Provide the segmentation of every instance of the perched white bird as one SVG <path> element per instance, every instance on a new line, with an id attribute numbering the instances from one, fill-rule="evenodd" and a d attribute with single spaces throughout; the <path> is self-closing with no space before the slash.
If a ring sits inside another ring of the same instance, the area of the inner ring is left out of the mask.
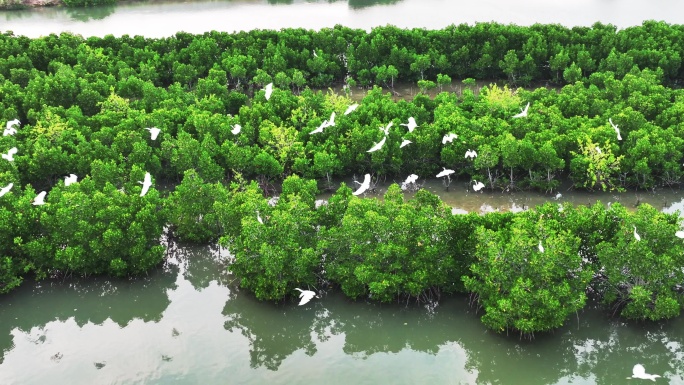
<path id="1" fill-rule="evenodd" d="M 615 131 L 617 135 L 617 140 L 620 141 L 622 140 L 622 138 L 620 134 L 620 131 L 617 125 L 613 124 L 612 120 L 613 119 L 609 118 L 609 122 Z"/>
<path id="2" fill-rule="evenodd" d="M 17 147 L 12 147 L 6 154 L 2 154 L 1 157 L 11 162 L 14 161 L 13 155 L 14 156 L 17 152 L 18 151 Z"/>
<path id="3" fill-rule="evenodd" d="M 417 126 L 417 124 L 413 116 L 408 118 L 408 123 L 403 123 L 399 124 L 402 125 L 406 126 L 409 132 L 412 132 Z"/>
<path id="4" fill-rule="evenodd" d="M 358 108 L 359 104 L 355 104 L 357 103 L 351 105 L 345 110 L 344 115 L 347 115 L 354 111 L 354 110 Z"/>
<path id="5" fill-rule="evenodd" d="M 387 136 L 389 132 L 389 130 L 393 124 L 393 122 L 389 122 L 386 126 L 382 126 L 381 125 L 380 130 L 383 131 L 385 136 Z"/>
<path id="6" fill-rule="evenodd" d="M 156 140 L 157 137 L 161 131 L 159 128 L 155 127 L 150 127 L 152 128 L 144 128 L 149 131 L 151 135 L 151 140 Z"/>
<path id="7" fill-rule="evenodd" d="M 661 376 L 660 375 L 650 374 L 646 373 L 645 370 L 644 366 L 640 364 L 636 364 L 633 368 L 633 373 L 631 377 L 627 377 L 627 379 L 649 379 L 655 382 L 656 378 L 660 378 Z"/>
<path id="8" fill-rule="evenodd" d="M 299 306 L 303 305 L 309 302 L 314 297 L 318 298 L 318 297 L 314 291 L 308 290 L 304 290 L 297 288 L 294 289 L 300 291 L 299 299 L 300 298 Z"/>
<path id="9" fill-rule="evenodd" d="M 7 127 L 3 132 L 3 136 L 9 136 L 14 135 L 18 132 L 17 131 L 16 129 L 12 127 Z"/>
<path id="10" fill-rule="evenodd" d="M 543 241 L 539 240 L 538 248 L 540 253 L 544 253 L 545 250 L 542 244 L 542 242 Z"/>
<path id="11" fill-rule="evenodd" d="M 400 148 L 402 148 L 406 146 L 407 145 L 412 143 L 412 141 L 401 138 L 403 139 L 401 145 L 400 143 Z"/>
<path id="12" fill-rule="evenodd" d="M 265 90 L 265 96 L 266 100 L 269 100 L 273 91 L 273 83 L 269 83 L 262 89 Z"/>
<path id="13" fill-rule="evenodd" d="M 466 160 L 468 158 L 475 159 L 473 158 L 477 157 L 477 152 L 474 150 L 470 150 L 470 149 L 466 151 L 465 156 Z"/>
<path id="14" fill-rule="evenodd" d="M 449 133 L 445 135 L 444 134 L 442 141 L 443 144 L 445 144 L 448 142 L 453 142 L 453 140 L 458 138 L 458 135 L 453 133 Z"/>
<path id="15" fill-rule="evenodd" d="M 144 177 L 144 181 L 139 181 L 137 182 L 142 184 L 142 189 L 140 195 L 141 197 L 145 195 L 148 191 L 152 183 L 151 180 L 151 176 L 149 172 L 146 172 L 145 176 Z"/>
<path id="16" fill-rule="evenodd" d="M 313 51 L 313 55 L 314 57 L 318 57 L 317 52 L 315 50 L 311 50 Z"/>
<path id="17" fill-rule="evenodd" d="M 42 191 L 35 197 L 32 203 L 34 205 L 41 205 L 45 204 L 44 199 L 46 195 L 46 191 Z"/>
<path id="18" fill-rule="evenodd" d="M 600 148 L 601 147 L 596 146 L 595 149 L 597 153 L 601 154 L 602 152 Z"/>
<path id="19" fill-rule="evenodd" d="M 481 190 L 481 189 L 485 187 L 485 185 L 481 182 L 477 182 L 479 181 L 474 180 L 473 190 L 477 192 Z"/>
<path id="20" fill-rule="evenodd" d="M 513 118 L 518 118 L 527 117 L 528 111 L 530 105 L 529 101 L 524 109 L 523 110 L 522 108 L 520 113 L 513 116 Z"/>
<path id="21" fill-rule="evenodd" d="M 13 185 L 13 183 L 9 183 L 9 184 L 1 189 L 0 190 L 0 197 L 4 196 L 7 193 L 12 189 Z"/>
<path id="22" fill-rule="evenodd" d="M 358 191 L 353 192 L 353 195 L 357 196 L 365 192 L 370 186 L 371 178 L 370 174 L 365 174 L 363 183 L 360 183 L 356 181 L 354 182 L 361 185 L 360 186 L 357 190 Z"/>
<path id="23" fill-rule="evenodd" d="M 256 212 L 257 219 L 260 224 L 263 224 L 264 223 L 260 215 L 258 209 Z"/>
<path id="24" fill-rule="evenodd" d="M 679 238 L 684 238 L 684 231 L 680 231 L 682 230 L 675 232 L 675 236 Z M 1 197 L 3 195 L 1 194 L 0 194 Z"/>
<path id="25" fill-rule="evenodd" d="M 447 168 L 443 167 L 443 171 L 442 171 L 436 175 L 437 178 L 444 177 L 444 176 L 448 176 L 454 173 L 455 171 L 451 169 L 446 169 Z"/>
<path id="26" fill-rule="evenodd" d="M 17 119 L 13 119 L 15 120 L 11 120 L 6 123 L 6 127 L 7 129 L 14 128 L 14 126 L 20 126 L 21 124 L 19 120 Z"/>
<path id="27" fill-rule="evenodd" d="M 65 177 L 64 185 L 67 186 L 77 182 L 77 175 L 73 174 L 71 174 L 67 177 Z"/>
<path id="28" fill-rule="evenodd" d="M 562 199 L 562 195 L 561 193 L 557 193 L 554 197 L 553 199 L 556 200 L 560 199 L 561 197 Z"/>
<path id="29" fill-rule="evenodd" d="M 634 227 L 634 236 L 637 241 L 640 241 L 641 239 L 640 235 L 637 232 L 636 226 L 632 226 Z"/>
<path id="30" fill-rule="evenodd" d="M 231 126 L 232 128 L 231 133 L 234 135 L 236 135 L 240 133 L 242 128 L 240 124 L 236 124 Z"/>
<path id="31" fill-rule="evenodd" d="M 387 138 L 385 135 L 381 141 L 375 144 L 374 145 L 372 148 L 367 151 L 368 152 L 373 152 L 381 149 L 383 146 Z"/>
<path id="32" fill-rule="evenodd" d="M 408 176 L 404 183 L 405 184 L 415 183 L 417 181 L 418 177 L 416 174 L 412 174 Z"/>

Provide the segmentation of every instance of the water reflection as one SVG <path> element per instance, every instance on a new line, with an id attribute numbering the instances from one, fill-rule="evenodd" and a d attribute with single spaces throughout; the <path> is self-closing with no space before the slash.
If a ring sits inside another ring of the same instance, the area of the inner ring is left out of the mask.
<path id="1" fill-rule="evenodd" d="M 70 18 L 76 20 L 84 22 L 91 20 L 100 20 L 104 19 L 116 11 L 116 5 L 98 5 L 100 6 L 86 7 L 67 7 L 66 12 Z"/>

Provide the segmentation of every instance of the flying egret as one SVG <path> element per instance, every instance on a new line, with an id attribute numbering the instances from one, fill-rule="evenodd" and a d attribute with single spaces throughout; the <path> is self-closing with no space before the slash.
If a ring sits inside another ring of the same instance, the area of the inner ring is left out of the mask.
<path id="1" fill-rule="evenodd" d="M 294 288 L 300 292 L 299 298 L 301 299 L 299 303 L 299 306 L 303 305 L 307 303 L 314 297 L 318 298 L 318 297 L 314 291 L 308 290 L 304 290 L 298 288 Z"/>
<path id="2" fill-rule="evenodd" d="M 234 135 L 238 135 L 240 133 L 241 129 L 242 128 L 240 124 L 236 124 L 231 126 L 232 128 L 231 133 Z"/>
<path id="3" fill-rule="evenodd" d="M 328 120 L 324 120 L 319 126 L 319 127 L 309 133 L 311 136 L 311 134 L 322 133 L 324 128 L 328 126 Z"/>
<path id="4" fill-rule="evenodd" d="M 9 184 L 1 189 L 0 190 L 0 197 L 4 196 L 4 195 L 12 189 L 13 185 L 13 183 L 9 183 Z"/>
<path id="5" fill-rule="evenodd" d="M 400 148 L 402 148 L 406 146 L 407 145 L 412 143 L 412 141 L 401 138 L 403 139 L 401 145 L 400 143 Z"/>
<path id="6" fill-rule="evenodd" d="M 266 100 L 269 100 L 273 91 L 273 83 L 269 83 L 262 89 L 265 90 L 265 96 Z"/>
<path id="7" fill-rule="evenodd" d="M 634 233 L 633 233 L 636 240 L 636 241 L 640 241 L 641 239 L 640 235 L 637 232 L 636 226 L 632 226 L 634 227 Z"/>
<path id="8" fill-rule="evenodd" d="M 448 142 L 453 142 L 453 140 L 458 138 L 458 135 L 453 133 L 449 133 L 445 135 L 444 134 L 442 141 L 443 144 L 445 144 Z"/>
<path id="9" fill-rule="evenodd" d="M 18 151 L 17 147 L 12 147 L 6 154 L 2 154 L 1 157 L 11 162 L 14 161 L 13 155 L 14 156 L 17 152 Z"/>
<path id="10" fill-rule="evenodd" d="M 542 244 L 542 242 L 543 241 L 539 240 L 538 248 L 540 253 L 544 253 L 545 250 Z"/>
<path id="11" fill-rule="evenodd" d="M 77 175 L 73 174 L 71 174 L 67 177 L 65 177 L 64 185 L 67 186 L 77 182 Z"/>
<path id="12" fill-rule="evenodd" d="M 44 199 L 46 195 L 46 191 L 42 191 L 35 197 L 32 204 L 35 205 L 41 205 L 45 204 Z"/>
<path id="13" fill-rule="evenodd" d="M 383 146 L 387 138 L 385 135 L 381 141 L 375 144 L 374 145 L 372 148 L 367 151 L 368 152 L 374 152 L 381 149 Z"/>
<path id="14" fill-rule="evenodd" d="M 152 128 L 144 128 L 149 131 L 151 135 L 151 140 L 155 141 L 157 137 L 161 131 L 159 128 L 155 127 L 150 127 Z"/>
<path id="15" fill-rule="evenodd" d="M 383 131 L 385 136 L 387 136 L 389 132 L 390 127 L 393 125 L 393 122 L 389 122 L 386 126 L 382 126 L 381 125 L 380 130 Z"/>
<path id="16" fill-rule="evenodd" d="M 528 111 L 530 104 L 530 102 L 528 102 L 525 108 L 520 110 L 522 111 L 520 113 L 513 116 L 513 118 L 520 118 L 527 117 Z"/>
<path id="17" fill-rule="evenodd" d="M 613 119 L 609 118 L 609 122 L 615 131 L 617 135 L 617 140 L 620 141 L 622 140 L 622 138 L 620 134 L 620 131 L 617 125 L 613 124 L 612 120 Z"/>
<path id="18" fill-rule="evenodd" d="M 682 230 L 675 232 L 675 236 L 679 238 L 684 238 L 684 231 L 680 231 Z M 1 197 L 3 195 L 1 194 L 0 194 Z"/>
<path id="19" fill-rule="evenodd" d="M 401 123 L 400 125 L 406 126 L 409 132 L 412 132 L 417 126 L 417 124 L 413 116 L 408 118 L 408 123 Z"/>
<path id="20" fill-rule="evenodd" d="M 328 121 L 327 125 L 330 127 L 335 126 L 335 119 L 336 113 L 333 111 L 331 114 L 330 119 Z"/>
<path id="21" fill-rule="evenodd" d="M 655 374 L 649 374 L 645 372 L 645 370 L 644 366 L 640 364 L 636 364 L 633 368 L 633 372 L 631 377 L 627 377 L 627 379 L 649 379 L 655 382 L 656 378 L 660 378 L 662 376 Z"/>
<path id="22" fill-rule="evenodd" d="M 360 186 L 357 191 L 353 192 L 353 195 L 357 196 L 365 192 L 370 186 L 371 178 L 370 174 L 365 174 L 363 183 L 361 183 L 354 181 L 358 184 L 360 184 Z"/>
<path id="23" fill-rule="evenodd" d="M 446 169 L 447 168 L 443 167 L 443 171 L 442 171 L 436 175 L 437 178 L 444 177 L 444 176 L 448 176 L 454 173 L 455 171 L 451 169 Z"/>
<path id="24" fill-rule="evenodd" d="M 145 195 L 148 191 L 152 183 L 151 180 L 151 176 L 149 172 L 146 172 L 145 176 L 144 177 L 144 181 L 139 181 L 137 182 L 142 184 L 142 189 L 140 195 L 141 197 Z"/>
<path id="25" fill-rule="evenodd" d="M 474 150 L 472 150 L 468 149 L 465 154 L 465 158 L 468 159 L 466 158 L 475 159 L 473 158 L 477 157 L 477 152 Z"/>
<path id="26" fill-rule="evenodd" d="M 345 110 L 344 115 L 347 115 L 354 111 L 354 110 L 358 108 L 359 104 L 355 104 L 357 103 L 351 105 Z"/>
<path id="27" fill-rule="evenodd" d="M 473 190 L 477 192 L 481 190 L 481 189 L 485 187 L 485 185 L 481 182 L 477 182 L 479 181 L 474 180 L 475 184 L 473 186 Z"/>

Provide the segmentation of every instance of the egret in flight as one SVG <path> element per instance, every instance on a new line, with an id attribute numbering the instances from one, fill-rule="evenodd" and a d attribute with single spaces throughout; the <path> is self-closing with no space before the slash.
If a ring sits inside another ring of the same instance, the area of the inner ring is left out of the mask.
<path id="1" fill-rule="evenodd" d="M 615 131 L 617 135 L 617 140 L 620 141 L 622 140 L 622 138 L 620 134 L 620 131 L 617 125 L 613 124 L 612 119 L 613 118 L 609 118 L 609 122 Z"/>
<path id="2" fill-rule="evenodd" d="M 141 197 L 145 195 L 148 191 L 152 183 L 151 180 L 151 176 L 149 172 L 146 172 L 145 176 L 144 177 L 144 181 L 139 181 L 137 182 L 142 184 L 142 189 L 140 195 Z"/>
<path id="3" fill-rule="evenodd" d="M 273 83 L 269 83 L 262 89 L 265 90 L 265 96 L 266 100 L 269 100 L 273 91 Z"/>
<path id="4" fill-rule="evenodd" d="M 333 111 L 331 114 L 330 119 L 329 119 L 327 124 L 329 128 L 330 127 L 335 126 L 335 121 L 336 113 Z"/>
<path id="5" fill-rule="evenodd" d="M 387 136 L 389 132 L 390 127 L 393 125 L 393 122 L 389 122 L 386 126 L 382 126 L 381 125 L 380 130 L 383 131 L 384 135 Z"/>
<path id="6" fill-rule="evenodd" d="M 9 184 L 1 189 L 0 190 L 0 197 L 4 196 L 7 193 L 12 189 L 13 185 L 13 183 L 9 183 Z"/>
<path id="7" fill-rule="evenodd" d="M 649 374 L 645 372 L 645 370 L 644 366 L 640 364 L 636 364 L 633 368 L 633 373 L 631 377 L 627 377 L 627 379 L 649 379 L 655 382 L 656 378 L 660 378 L 662 376 L 655 374 Z"/>
<path id="8" fill-rule="evenodd" d="M 304 290 L 297 288 L 294 289 L 300 292 L 299 298 L 300 298 L 299 306 L 303 305 L 309 302 L 314 297 L 318 298 L 318 297 L 314 291 L 308 290 Z"/>
<path id="9" fill-rule="evenodd" d="M 530 105 L 529 101 L 524 109 L 523 110 L 522 108 L 520 113 L 513 116 L 513 118 L 520 118 L 527 117 L 528 111 Z"/>
<path id="10" fill-rule="evenodd" d="M 544 253 L 545 250 L 542 244 L 542 242 L 543 241 L 539 240 L 538 248 L 540 253 Z"/>
<path id="11" fill-rule="evenodd" d="M 374 152 L 381 149 L 383 146 L 387 138 L 385 135 L 381 141 L 375 144 L 374 145 L 372 148 L 367 151 L 368 152 Z"/>
<path id="12" fill-rule="evenodd" d="M 231 126 L 232 128 L 231 133 L 234 135 L 238 135 L 240 133 L 241 129 L 242 128 L 240 124 L 236 124 Z"/>
<path id="13" fill-rule="evenodd" d="M 465 156 L 466 160 L 467 158 L 474 159 L 476 156 L 477 158 L 477 152 L 474 150 L 470 150 L 470 149 L 466 151 Z"/>
<path id="14" fill-rule="evenodd" d="M 634 233 L 633 233 L 636 240 L 636 241 L 640 241 L 641 239 L 640 235 L 637 232 L 636 226 L 634 226 Z"/>
<path id="15" fill-rule="evenodd" d="M 442 171 L 435 176 L 438 178 L 442 178 L 440 177 L 448 176 L 454 173 L 455 171 L 451 169 L 446 169 L 447 168 L 443 167 L 443 171 Z"/>
<path id="16" fill-rule="evenodd" d="M 453 140 L 458 138 L 458 135 L 453 133 L 449 133 L 445 135 L 444 134 L 442 141 L 443 144 L 445 144 L 448 142 L 453 142 Z"/>
<path id="17" fill-rule="evenodd" d="M 71 174 L 67 177 L 65 177 L 64 185 L 67 186 L 77 182 L 77 175 L 73 174 Z"/>
<path id="18" fill-rule="evenodd" d="M 365 174 L 363 183 L 360 183 L 356 181 L 354 182 L 361 185 L 360 186 L 357 190 L 358 191 L 353 192 L 353 195 L 357 196 L 365 192 L 370 186 L 371 178 L 370 174 Z"/>
<path id="19" fill-rule="evenodd" d="M 17 147 L 12 147 L 6 154 L 2 154 L 1 157 L 11 162 L 14 161 L 13 155 L 14 156 L 17 152 L 18 151 Z"/>
<path id="20" fill-rule="evenodd" d="M 357 103 L 351 105 L 345 110 L 344 115 L 347 115 L 354 111 L 354 110 L 358 108 L 359 104 L 355 104 Z"/>
<path id="21" fill-rule="evenodd" d="M 477 182 L 479 181 L 474 180 L 473 190 L 477 192 L 481 190 L 481 189 L 485 187 L 485 185 L 481 182 Z"/>
<path id="22" fill-rule="evenodd" d="M 35 197 L 32 203 L 34 205 L 41 205 L 45 204 L 44 199 L 46 195 L 46 191 L 42 191 Z"/>
<path id="23" fill-rule="evenodd" d="M 400 148 L 402 148 L 406 146 L 407 145 L 412 143 L 412 141 L 408 140 L 402 138 L 402 143 L 400 144 Z"/>
<path id="24" fill-rule="evenodd" d="M 156 139 L 159 134 L 161 130 L 159 128 L 155 127 L 150 127 L 152 128 L 144 128 L 149 131 L 151 135 L 151 140 L 156 140 Z"/>
<path id="25" fill-rule="evenodd" d="M 412 132 L 417 126 L 417 124 L 413 116 L 408 118 L 408 123 L 401 123 L 400 125 L 406 126 L 409 132 Z"/>
<path id="26" fill-rule="evenodd" d="M 324 128 L 328 126 L 328 121 L 326 120 L 319 125 L 319 127 L 309 133 L 310 135 L 318 133 L 322 133 Z"/>

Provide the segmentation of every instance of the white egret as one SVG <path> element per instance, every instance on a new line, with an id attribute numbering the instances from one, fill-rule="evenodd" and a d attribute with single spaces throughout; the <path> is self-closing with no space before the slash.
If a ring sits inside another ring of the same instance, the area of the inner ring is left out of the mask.
<path id="1" fill-rule="evenodd" d="M 336 113 L 333 111 L 331 114 L 330 119 L 328 121 L 327 125 L 330 127 L 335 126 L 335 121 Z"/>
<path id="2" fill-rule="evenodd" d="M 417 124 L 413 116 L 408 118 L 408 123 L 401 123 L 400 125 L 406 126 L 409 132 L 412 132 L 417 126 Z"/>
<path id="3" fill-rule="evenodd" d="M 627 379 L 649 379 L 655 382 L 656 378 L 660 378 L 661 376 L 659 375 L 646 373 L 645 370 L 644 366 L 640 364 L 636 364 L 633 368 L 633 372 L 631 377 L 627 377 Z"/>
<path id="4" fill-rule="evenodd" d="M 381 149 L 383 146 L 387 138 L 385 135 L 381 141 L 373 145 L 373 147 L 366 152 L 374 152 Z"/>
<path id="5" fill-rule="evenodd" d="M 561 193 L 557 193 L 554 197 L 553 199 L 556 200 L 560 199 L 562 196 L 562 194 Z"/>
<path id="6" fill-rule="evenodd" d="M 258 209 L 256 212 L 257 219 L 260 224 L 264 224 L 264 223 L 260 215 Z"/>
<path id="7" fill-rule="evenodd" d="M 416 180 L 417 182 L 418 177 L 416 174 L 412 174 L 407 177 L 407 178 L 401 185 L 401 189 L 404 190 L 406 190 L 410 184 L 415 184 Z"/>
<path id="8" fill-rule="evenodd" d="M 637 232 L 636 226 L 632 226 L 634 227 L 634 233 L 633 233 L 636 240 L 636 241 L 640 241 L 641 239 L 640 235 Z"/>
<path id="9" fill-rule="evenodd" d="M 481 190 L 481 189 L 485 187 L 485 185 L 481 182 L 479 182 L 475 180 L 472 182 L 475 182 L 473 186 L 473 190 L 477 192 Z"/>
<path id="10" fill-rule="evenodd" d="M 543 241 L 539 240 L 538 248 L 540 253 L 544 253 L 545 251 L 544 246 L 543 248 L 542 242 Z"/>
<path id="11" fill-rule="evenodd" d="M 443 171 L 442 171 L 436 175 L 437 178 L 444 177 L 444 176 L 448 176 L 454 173 L 455 171 L 451 169 L 446 169 L 447 168 L 443 167 Z"/>
<path id="12" fill-rule="evenodd" d="M 67 186 L 77 182 L 77 175 L 73 174 L 71 174 L 67 177 L 65 177 L 64 185 Z"/>
<path id="13" fill-rule="evenodd" d="M 273 83 L 269 83 L 262 89 L 265 90 L 265 96 L 266 100 L 269 100 L 273 91 Z"/>
<path id="14" fill-rule="evenodd" d="M 319 125 L 319 127 L 309 133 L 311 136 L 311 134 L 322 133 L 324 128 L 328 126 L 328 121 L 326 120 Z"/>
<path id="15" fill-rule="evenodd" d="M 149 172 L 146 172 L 145 176 L 144 177 L 144 181 L 138 181 L 138 183 L 142 184 L 142 189 L 140 195 L 141 197 L 145 195 L 148 191 L 152 183 L 151 180 L 151 176 Z"/>
<path id="16" fill-rule="evenodd" d="M 144 128 L 149 131 L 151 135 L 151 140 L 155 141 L 157 137 L 161 131 L 159 128 L 155 127 L 150 127 L 152 128 Z"/>
<path id="17" fill-rule="evenodd" d="M 6 123 L 6 127 L 7 129 L 14 128 L 14 126 L 20 126 L 21 124 L 19 120 L 17 119 L 13 119 L 15 120 L 11 120 Z"/>
<path id="18" fill-rule="evenodd" d="M 17 152 L 18 151 L 17 147 L 12 147 L 6 154 L 2 154 L 1 157 L 11 162 L 14 161 L 13 155 L 14 156 Z"/>
<path id="19" fill-rule="evenodd" d="M 318 298 L 318 297 L 314 291 L 308 290 L 304 290 L 297 288 L 294 289 L 300 292 L 299 298 L 300 298 L 299 306 L 303 305 L 309 302 L 314 297 Z"/>
<path id="20" fill-rule="evenodd" d="M 684 238 L 684 231 L 680 231 L 682 230 L 675 232 L 675 236 L 679 238 Z M 3 195 L 1 194 L 0 194 L 1 197 Z"/>
<path id="21" fill-rule="evenodd" d="M 466 158 L 475 159 L 473 158 L 477 157 L 477 152 L 474 150 L 472 150 L 468 149 L 465 154 L 465 158 L 468 159 Z"/>
<path id="22" fill-rule="evenodd" d="M 365 174 L 363 183 L 360 183 L 356 181 L 354 182 L 361 185 L 360 186 L 357 190 L 358 191 L 353 192 L 353 195 L 357 196 L 365 192 L 370 186 L 371 178 L 370 174 Z"/>
<path id="23" fill-rule="evenodd" d="M 599 146 L 596 146 L 595 149 L 597 153 L 601 154 L 602 152 Z"/>
<path id="24" fill-rule="evenodd" d="M 620 141 L 622 140 L 622 138 L 620 134 L 620 131 L 617 125 L 613 124 L 612 120 L 613 119 L 609 118 L 609 122 L 615 131 L 617 135 L 617 140 Z"/>
<path id="25" fill-rule="evenodd" d="M 453 142 L 453 140 L 458 138 L 458 135 L 453 133 L 449 133 L 445 135 L 444 134 L 442 141 L 443 144 L 445 144 L 448 142 Z"/>
<path id="26" fill-rule="evenodd" d="M 317 58 L 318 56 L 316 51 L 314 50 L 312 50 L 313 54 L 313 56 Z"/>
<path id="27" fill-rule="evenodd" d="M 402 138 L 402 143 L 400 144 L 400 148 L 402 148 L 406 146 L 407 145 L 412 143 L 412 141 L 408 140 Z"/>
<path id="28" fill-rule="evenodd" d="M 9 184 L 1 189 L 0 190 L 0 197 L 4 196 L 7 193 L 12 189 L 13 185 L 13 183 L 9 183 Z"/>
<path id="29" fill-rule="evenodd" d="M 12 127 L 8 127 L 10 128 L 6 128 L 3 132 L 3 136 L 11 136 L 16 134 L 17 132 L 17 130 Z"/>
<path id="30" fill-rule="evenodd" d="M 383 131 L 385 136 L 387 136 L 389 132 L 390 127 L 393 125 L 393 122 L 389 122 L 386 126 L 382 126 L 381 125 L 380 130 Z"/>
<path id="31" fill-rule="evenodd" d="M 520 118 L 527 117 L 528 111 L 530 105 L 529 101 L 524 109 L 523 110 L 522 108 L 520 113 L 513 116 L 513 118 Z"/>
<path id="32" fill-rule="evenodd" d="M 359 104 L 355 104 L 357 103 L 351 105 L 345 110 L 344 115 L 347 115 L 354 111 L 354 110 L 358 108 Z"/>
<path id="33" fill-rule="evenodd" d="M 45 192 L 47 191 L 42 191 L 35 197 L 32 203 L 34 205 L 41 205 L 45 204 L 44 199 L 47 193 Z"/>
<path id="34" fill-rule="evenodd" d="M 241 132 L 241 128 L 242 128 L 240 124 L 236 124 L 231 126 L 232 128 L 231 132 L 233 135 L 237 135 Z"/>

